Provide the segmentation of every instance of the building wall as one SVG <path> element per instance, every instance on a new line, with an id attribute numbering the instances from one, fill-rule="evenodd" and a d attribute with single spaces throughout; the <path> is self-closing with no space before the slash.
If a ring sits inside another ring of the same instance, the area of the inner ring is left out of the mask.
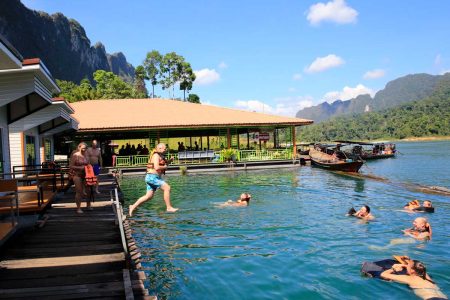
<path id="1" fill-rule="evenodd" d="M 0 75 L 0 105 L 2 106 L 22 97 L 35 91 L 35 81 L 33 73 L 14 73 L 16 74 Z"/>
<path id="2" fill-rule="evenodd" d="M 9 138 L 9 134 L 7 120 L 7 115 L 6 108 L 7 107 L 4 106 L 0 107 L 0 127 L 2 136 L 1 139 L 2 147 L 3 157 L 0 158 L 3 162 L 3 169 L 5 173 L 10 173 L 10 151 Z"/>

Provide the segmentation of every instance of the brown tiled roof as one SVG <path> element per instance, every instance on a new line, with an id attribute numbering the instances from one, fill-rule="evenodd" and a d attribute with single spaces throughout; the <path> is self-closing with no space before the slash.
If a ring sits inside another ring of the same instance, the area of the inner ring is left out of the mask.
<path id="1" fill-rule="evenodd" d="M 200 104 L 196 104 L 174 100 L 156 99 L 117 99 L 113 100 L 90 100 L 72 103 L 71 104 L 75 111 L 74 116 L 79 122 L 79 131 L 97 131 L 154 128 L 188 128 L 211 127 L 250 126 L 293 125 L 297 126 L 310 124 L 314 121 L 296 118 L 278 116 Z"/>
<path id="2" fill-rule="evenodd" d="M 30 58 L 28 59 L 24 59 L 22 62 L 22 64 L 23 66 L 28 65 L 40 64 L 40 59 L 38 58 Z"/>

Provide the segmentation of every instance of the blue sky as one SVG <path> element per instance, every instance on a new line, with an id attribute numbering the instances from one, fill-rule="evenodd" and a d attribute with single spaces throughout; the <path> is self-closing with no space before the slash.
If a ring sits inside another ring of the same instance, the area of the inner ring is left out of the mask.
<path id="1" fill-rule="evenodd" d="M 450 1 L 388 0 L 368 1 L 334 0 L 330 1 L 272 0 L 189 0 L 156 1 L 142 0 L 123 1 L 117 0 L 21 0 L 27 7 L 51 13 L 59 12 L 80 22 L 92 43 L 101 41 L 109 53 L 121 51 L 134 66 L 141 64 L 147 53 L 154 49 L 164 53 L 175 51 L 190 62 L 198 77 L 191 92 L 199 95 L 203 103 L 283 115 L 292 116 L 301 108 L 336 99 L 346 100 L 365 93 L 373 94 L 384 87 L 388 81 L 412 73 L 442 74 L 450 69 Z M 158 90 L 156 94 L 168 98 L 168 92 Z M 177 91 L 175 96 L 182 97 L 181 91 Z"/>

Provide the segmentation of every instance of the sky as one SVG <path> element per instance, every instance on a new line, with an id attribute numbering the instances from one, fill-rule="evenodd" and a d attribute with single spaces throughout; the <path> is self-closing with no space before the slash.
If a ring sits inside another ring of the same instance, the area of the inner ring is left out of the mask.
<path id="1" fill-rule="evenodd" d="M 337 99 L 348 100 L 360 94 L 374 94 L 385 87 L 386 83 L 399 77 L 415 73 L 442 74 L 450 70 L 450 1 L 388 0 L 366 1 L 346 0 L 317 1 L 301 0 L 170 0 L 94 0 L 21 0 L 27 7 L 52 14 L 58 12 L 76 20 L 83 26 L 92 45 L 99 41 L 103 43 L 108 53 L 123 52 L 129 62 L 135 66 L 142 64 L 148 51 L 157 50 L 162 54 L 173 52 L 183 56 L 191 65 L 197 77 L 191 92 L 199 95 L 202 103 L 293 117 L 299 109 L 325 102 L 331 103 Z M 168 92 L 157 89 L 156 94 L 164 98 L 169 98 Z M 182 98 L 182 91 L 177 91 L 174 96 Z M 151 84 L 146 86 L 151 92 Z"/>

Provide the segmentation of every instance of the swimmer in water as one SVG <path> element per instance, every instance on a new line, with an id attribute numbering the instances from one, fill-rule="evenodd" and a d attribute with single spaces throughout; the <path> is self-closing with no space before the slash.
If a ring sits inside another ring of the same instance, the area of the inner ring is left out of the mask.
<path id="1" fill-rule="evenodd" d="M 388 280 L 394 281 L 399 283 L 406 284 L 412 289 L 417 296 L 423 299 L 429 299 L 427 300 L 435 299 L 437 300 L 448 299 L 446 295 L 442 292 L 433 280 L 429 276 L 426 271 L 426 267 L 422 262 L 415 260 L 410 259 L 407 257 L 403 257 L 404 263 L 395 264 L 389 269 L 381 273 L 381 278 Z M 401 272 L 405 270 L 407 274 L 397 274 L 397 272 Z"/>
<path id="2" fill-rule="evenodd" d="M 243 193 L 239 196 L 241 197 L 235 202 L 231 200 L 229 200 L 221 205 L 222 206 L 248 206 L 250 202 L 251 198 L 251 194 L 247 193 Z"/>
<path id="3" fill-rule="evenodd" d="M 420 207 L 420 203 L 419 200 L 415 199 L 416 200 L 413 200 L 406 204 L 404 207 L 405 210 L 412 211 L 415 209 L 416 209 Z"/>
<path id="4" fill-rule="evenodd" d="M 431 201 L 429 200 L 425 200 L 422 206 L 415 208 L 413 208 L 413 211 L 416 212 L 423 212 L 434 213 L 435 210 L 433 206 Z"/>
<path id="5" fill-rule="evenodd" d="M 369 206 L 365 205 L 358 210 L 358 211 L 353 214 L 352 215 L 358 218 L 365 220 L 373 220 L 375 217 L 369 212 L 371 211 Z"/>
<path id="6" fill-rule="evenodd" d="M 431 239 L 432 233 L 431 225 L 428 223 L 427 219 L 423 217 L 418 217 L 420 218 L 416 218 L 413 222 L 413 227 L 408 229 L 403 230 L 404 234 L 419 240 L 430 239 Z"/>

